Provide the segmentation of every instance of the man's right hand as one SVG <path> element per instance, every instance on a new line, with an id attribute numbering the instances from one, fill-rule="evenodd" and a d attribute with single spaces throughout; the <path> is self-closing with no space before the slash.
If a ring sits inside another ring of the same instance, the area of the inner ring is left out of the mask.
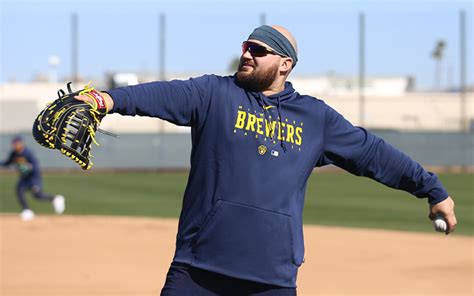
<path id="1" fill-rule="evenodd" d="M 447 224 L 447 229 L 445 233 L 448 234 L 456 229 L 457 221 L 454 211 L 454 202 L 452 198 L 448 196 L 448 198 L 436 204 L 432 205 L 430 205 L 430 211 L 429 218 L 430 220 L 434 220 L 437 216 L 441 216 L 446 220 Z"/>

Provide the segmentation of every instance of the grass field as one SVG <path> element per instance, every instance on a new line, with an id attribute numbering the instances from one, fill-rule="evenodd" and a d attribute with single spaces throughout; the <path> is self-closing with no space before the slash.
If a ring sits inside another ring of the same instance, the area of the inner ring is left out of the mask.
<path id="1" fill-rule="evenodd" d="M 366 178 L 356 177 L 346 173 L 312 174 L 308 184 L 303 222 L 313 224 L 388 229 L 412 231 L 433 232 L 431 224 L 427 219 L 428 205 L 426 199 L 420 200 L 404 192 L 393 190 Z M 90 215 L 116 215 L 166 217 L 179 217 L 181 202 L 187 178 L 187 173 L 73 173 L 71 174 L 48 174 L 44 176 L 44 187 L 46 192 L 64 194 L 67 199 L 67 214 Z M 440 174 L 441 179 L 456 202 L 456 211 L 459 224 L 456 233 L 466 235 L 473 235 L 474 223 L 474 174 Z M 0 212 L 19 213 L 19 208 L 14 191 L 16 175 L 3 173 L 0 177 Z M 52 213 L 51 204 L 38 202 L 29 196 L 30 207 L 37 213 Z"/>

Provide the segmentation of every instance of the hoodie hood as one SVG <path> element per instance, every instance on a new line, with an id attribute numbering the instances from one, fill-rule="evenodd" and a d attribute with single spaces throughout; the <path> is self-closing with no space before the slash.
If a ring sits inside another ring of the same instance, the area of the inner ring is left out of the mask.
<path id="1" fill-rule="evenodd" d="M 284 103 L 297 97 L 297 94 L 294 89 L 291 82 L 287 81 L 286 80 L 284 90 L 276 94 L 266 97 L 271 101 L 276 101 L 279 99 L 281 103 Z"/>
<path id="2" fill-rule="evenodd" d="M 297 98 L 297 94 L 294 89 L 291 82 L 287 81 L 286 80 L 284 90 L 278 93 L 274 94 L 270 96 L 266 96 L 261 92 L 246 91 L 249 93 L 254 97 L 257 98 L 261 98 L 266 104 L 264 105 L 275 105 L 275 107 L 280 99 L 280 103 L 285 103 Z"/>

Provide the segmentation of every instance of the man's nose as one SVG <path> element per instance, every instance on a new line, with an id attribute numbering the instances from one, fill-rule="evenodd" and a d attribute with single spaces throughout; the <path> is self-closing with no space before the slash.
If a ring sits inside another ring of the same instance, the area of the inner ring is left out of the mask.
<path id="1" fill-rule="evenodd" d="M 242 57 L 243 57 L 248 60 L 249 59 L 253 59 L 252 55 L 250 54 L 249 50 L 246 50 L 246 51 L 242 53 Z"/>

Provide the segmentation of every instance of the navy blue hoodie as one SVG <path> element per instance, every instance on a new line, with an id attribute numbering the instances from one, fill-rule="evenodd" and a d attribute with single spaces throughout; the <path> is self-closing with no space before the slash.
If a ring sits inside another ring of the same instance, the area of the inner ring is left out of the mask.
<path id="1" fill-rule="evenodd" d="M 20 152 L 13 150 L 10 153 L 9 158 L 0 164 L 2 166 L 8 166 L 14 164 L 19 173 L 21 179 L 33 179 L 37 180 L 41 179 L 40 168 L 37 160 L 32 151 L 25 146 L 24 149 Z"/>
<path id="2" fill-rule="evenodd" d="M 302 264 L 304 256 L 302 217 L 307 180 L 315 167 L 334 164 L 354 174 L 370 177 L 388 186 L 407 191 L 419 197 L 428 197 L 430 203 L 437 203 L 447 198 L 448 194 L 435 175 L 426 171 L 417 163 L 379 138 L 360 127 L 355 127 L 322 101 L 310 96 L 297 94 L 289 81 L 285 85 L 285 90 L 268 98 L 261 93 L 248 92 L 236 84 L 234 78 L 210 75 L 183 81 L 155 82 L 107 91 L 114 100 L 113 112 L 125 115 L 137 115 L 158 117 L 178 125 L 190 126 L 192 139 L 191 168 L 180 215 L 174 260 L 207 270 L 242 279 L 286 287 L 296 287 L 297 268 Z"/>

